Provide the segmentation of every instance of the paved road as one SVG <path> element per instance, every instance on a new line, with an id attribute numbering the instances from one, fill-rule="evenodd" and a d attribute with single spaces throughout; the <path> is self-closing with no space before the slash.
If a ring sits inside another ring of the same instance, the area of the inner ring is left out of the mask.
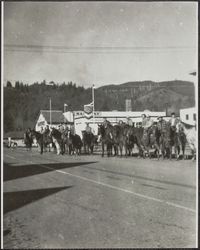
<path id="1" fill-rule="evenodd" d="M 99 247 L 110 248 L 119 247 L 123 248 L 168 247 L 196 247 L 196 174 L 195 163 L 188 160 L 175 161 L 131 158 L 101 158 L 101 156 L 58 156 L 53 153 L 46 153 L 42 156 L 35 150 L 29 152 L 19 148 L 15 150 L 4 149 L 4 248 L 95 248 Z"/>

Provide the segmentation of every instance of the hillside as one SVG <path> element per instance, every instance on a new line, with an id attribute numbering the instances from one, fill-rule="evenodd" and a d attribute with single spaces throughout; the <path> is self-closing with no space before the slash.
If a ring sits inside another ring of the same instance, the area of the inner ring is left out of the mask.
<path id="1" fill-rule="evenodd" d="M 28 127 L 33 127 L 37 118 L 38 114 L 41 109 L 49 109 L 49 99 L 51 96 L 52 105 L 52 109 L 57 110 L 63 110 L 64 103 L 68 103 L 68 109 L 73 110 L 83 110 L 83 105 L 92 102 L 91 88 L 86 88 L 78 86 L 71 82 L 60 85 L 53 84 L 52 86 L 47 85 L 44 80 L 41 84 L 37 83 L 28 86 L 22 83 L 16 82 L 14 87 L 9 83 L 4 89 L 4 131 L 23 130 Z M 178 112 L 180 108 L 192 107 L 194 104 L 194 83 L 183 81 L 157 82 L 147 81 L 142 82 L 129 82 L 118 85 L 108 85 L 95 89 L 95 110 L 100 110 L 104 111 L 108 110 L 117 110 L 121 111 L 125 110 L 125 99 L 132 99 L 132 110 L 136 110 L 140 111 L 147 109 L 158 111 L 166 110 Z"/>
<path id="2" fill-rule="evenodd" d="M 168 111 L 175 110 L 173 111 L 178 112 L 180 108 L 190 107 L 194 105 L 194 85 L 192 82 L 182 81 L 173 81 L 159 82 L 146 81 L 142 82 L 128 82 L 123 84 L 117 85 L 109 85 L 101 87 L 98 89 L 100 92 L 105 94 L 106 98 L 112 98 L 112 103 L 116 103 L 114 107 L 112 105 L 111 109 L 116 109 L 121 110 L 125 110 L 125 99 L 131 99 L 132 103 L 132 110 L 143 110 L 147 108 L 153 110 L 157 111 L 166 110 L 166 106 L 168 109 Z"/>

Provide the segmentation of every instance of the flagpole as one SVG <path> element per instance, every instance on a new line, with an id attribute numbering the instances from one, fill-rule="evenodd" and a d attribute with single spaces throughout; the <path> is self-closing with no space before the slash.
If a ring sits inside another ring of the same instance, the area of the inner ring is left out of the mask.
<path id="1" fill-rule="evenodd" d="M 50 126 L 52 122 L 51 123 L 51 119 L 52 121 L 51 116 L 51 97 L 49 101 L 50 101 Z"/>
<path id="2" fill-rule="evenodd" d="M 95 125 L 95 117 L 94 112 L 95 108 L 94 103 L 94 83 L 92 86 L 92 95 L 93 109 L 93 122 Z"/>

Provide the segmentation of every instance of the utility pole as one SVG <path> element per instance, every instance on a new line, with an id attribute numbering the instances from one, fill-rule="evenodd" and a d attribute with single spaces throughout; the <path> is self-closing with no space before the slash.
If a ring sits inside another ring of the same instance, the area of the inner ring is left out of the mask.
<path id="1" fill-rule="evenodd" d="M 52 123 L 51 110 L 51 98 L 49 99 L 50 111 L 50 127 Z"/>
<path id="2" fill-rule="evenodd" d="M 95 88 L 93 83 L 92 88 L 92 95 L 93 109 L 93 122 L 95 125 L 95 116 L 94 112 L 95 108 L 94 101 L 94 88 Z"/>

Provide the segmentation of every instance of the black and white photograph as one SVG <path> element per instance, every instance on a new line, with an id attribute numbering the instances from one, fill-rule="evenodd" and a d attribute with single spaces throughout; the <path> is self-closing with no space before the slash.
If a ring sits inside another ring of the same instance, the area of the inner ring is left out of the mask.
<path id="1" fill-rule="evenodd" d="M 2 218 L 1 235 L 1 249 L 49 249 L 180 248 L 198 248 L 198 44 L 198 1 L 1 1 L 1 73 L 1 122 L 1 214 Z"/>

